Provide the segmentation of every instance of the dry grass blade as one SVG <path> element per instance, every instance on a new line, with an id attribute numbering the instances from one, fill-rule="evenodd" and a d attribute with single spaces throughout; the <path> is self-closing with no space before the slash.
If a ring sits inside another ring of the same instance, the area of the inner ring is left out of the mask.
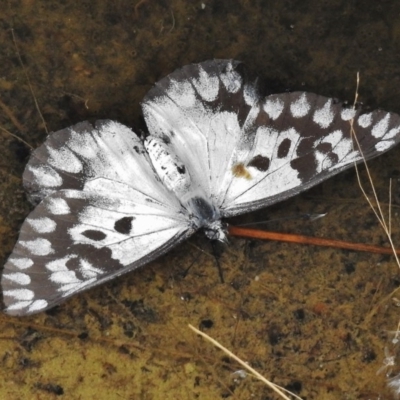
<path id="1" fill-rule="evenodd" d="M 34 149 L 32 145 L 31 145 L 20 137 L 16 135 L 4 128 L 0 126 L 0 130 L 13 137 L 19 141 L 23 143 L 27 146 L 32 150 Z"/>
<path id="2" fill-rule="evenodd" d="M 35 95 L 27 72 L 24 64 L 21 57 L 17 44 L 14 32 L 14 29 L 11 29 L 11 31 L 15 48 L 18 56 L 19 61 L 23 70 L 25 76 L 31 93 L 34 100 L 35 105 L 43 124 L 45 130 L 48 135 L 48 132 L 47 125 L 39 106 L 37 99 Z"/>
<path id="3" fill-rule="evenodd" d="M 21 132 L 26 133 L 26 129 L 18 120 L 14 115 L 10 108 L 0 100 L 0 106 L 1 110 L 5 113 L 17 129 Z"/>
<path id="4" fill-rule="evenodd" d="M 197 329 L 190 324 L 189 323 L 189 328 L 201 336 L 226 353 L 230 357 L 236 361 L 257 378 L 263 382 L 284 399 L 287 400 L 291 400 L 291 398 L 287 396 L 284 392 L 288 393 L 296 399 L 302 400 L 300 397 L 289 391 L 273 383 L 268 380 L 233 353 L 229 350 L 223 346 L 217 341 L 201 331 Z"/>
<path id="5" fill-rule="evenodd" d="M 363 155 L 356 133 L 354 129 L 354 118 L 350 122 L 350 132 L 354 140 L 363 159 L 363 162 L 365 166 L 368 179 L 372 191 L 374 203 L 370 197 L 367 193 L 361 180 L 357 164 L 355 164 L 356 173 L 359 186 L 363 194 L 374 213 L 376 217 L 381 225 L 388 239 L 398 266 L 400 267 L 400 263 L 399 259 L 397 255 L 396 249 L 391 236 L 391 224 L 390 220 L 391 216 L 391 194 L 389 194 L 389 222 L 387 222 L 379 201 L 371 175 L 366 161 Z M 359 77 L 359 73 L 357 73 L 357 83 L 354 104 L 354 109 L 357 102 L 358 96 L 359 83 L 360 81 Z M 391 190 L 391 183 L 390 185 L 390 192 Z"/>
<path id="6" fill-rule="evenodd" d="M 391 219 L 392 215 L 392 181 L 389 182 L 389 196 L 388 221 L 386 219 L 379 201 L 371 175 L 367 164 L 362 152 L 353 125 L 355 120 L 351 120 L 351 134 L 363 158 L 369 182 L 373 195 L 371 199 L 366 192 L 361 180 L 357 165 L 355 165 L 357 178 L 359 186 L 363 194 L 383 229 L 388 239 L 398 266 L 400 269 L 400 264 L 396 249 L 392 239 L 392 223 Z M 386 376 L 389 377 L 391 373 L 391 368 L 396 365 L 396 356 L 394 355 L 385 346 L 385 357 L 383 361 L 383 364 L 377 372 L 377 374 L 388 369 L 390 369 Z M 389 387 L 394 393 L 397 398 L 400 394 L 400 374 L 398 374 L 393 377 L 389 378 L 387 382 Z M 382 302 L 384 302 L 391 298 L 398 289 L 397 288 L 371 310 L 365 321 L 369 320 L 371 316 L 375 314 L 379 308 Z M 390 332 L 395 335 L 392 340 L 392 345 L 397 346 L 399 339 L 399 333 L 400 321 L 395 332 Z M 357 101 L 359 84 L 359 73 L 357 73 L 357 83 L 355 96 L 354 107 Z"/>

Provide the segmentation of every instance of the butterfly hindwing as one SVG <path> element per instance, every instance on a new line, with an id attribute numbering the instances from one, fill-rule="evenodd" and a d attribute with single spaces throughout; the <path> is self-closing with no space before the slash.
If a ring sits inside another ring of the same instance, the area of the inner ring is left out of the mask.
<path id="1" fill-rule="evenodd" d="M 263 124 L 258 124 L 256 120 L 250 130 L 254 132 L 255 139 L 247 154 L 234 155 L 223 181 L 228 183 L 220 186 L 226 189 L 221 207 L 223 215 L 228 216 L 262 207 L 292 196 L 313 186 L 362 160 L 375 157 L 397 144 L 400 139 L 400 120 L 399 115 L 378 110 L 364 115 L 360 111 L 345 107 L 332 99 L 310 93 L 296 92 L 267 97 L 262 103 L 259 112 Z M 356 135 L 358 143 L 353 139 Z M 352 135 L 352 125 L 355 131 Z"/>
<path id="2" fill-rule="evenodd" d="M 159 256 L 192 234 L 193 230 L 187 218 L 177 209 L 173 211 L 170 205 L 155 202 L 126 185 L 105 179 L 100 179 L 83 190 L 61 190 L 46 197 L 29 215 L 22 226 L 18 242 L 5 265 L 1 281 L 6 312 L 13 315 L 26 315 L 50 308 L 72 295 L 113 278 L 138 267 Z"/>

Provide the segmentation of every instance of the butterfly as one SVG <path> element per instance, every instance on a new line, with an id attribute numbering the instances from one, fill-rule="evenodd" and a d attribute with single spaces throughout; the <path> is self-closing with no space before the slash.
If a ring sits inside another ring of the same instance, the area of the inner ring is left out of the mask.
<path id="1" fill-rule="evenodd" d="M 345 105 L 333 99 L 306 92 L 283 93 L 264 96 L 259 93 L 258 84 L 248 77 L 242 63 L 232 60 L 212 60 L 183 67 L 157 82 L 143 99 L 142 107 L 149 134 L 143 141 L 129 128 L 115 121 L 103 120 L 95 123 L 83 122 L 51 134 L 42 145 L 32 153 L 23 175 L 23 182 L 29 198 L 36 206 L 23 223 L 17 243 L 5 265 L 1 281 L 6 313 L 19 316 L 32 314 L 51 308 L 73 295 L 105 282 L 150 262 L 202 229 L 209 239 L 225 240 L 226 232 L 222 219 L 258 209 L 288 198 L 313 186 L 362 160 L 378 156 L 400 141 L 400 116 L 382 111 L 364 112 Z M 360 146 L 355 145 L 351 130 L 352 123 Z"/>

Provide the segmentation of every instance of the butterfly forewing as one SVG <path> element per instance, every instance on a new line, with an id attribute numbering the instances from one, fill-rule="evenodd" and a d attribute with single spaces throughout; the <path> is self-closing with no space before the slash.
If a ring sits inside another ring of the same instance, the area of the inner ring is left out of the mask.
<path id="1" fill-rule="evenodd" d="M 201 185 L 207 196 L 211 198 L 219 194 L 221 181 L 225 175 L 232 156 L 242 140 L 242 128 L 249 118 L 255 118 L 251 116 L 254 86 L 245 82 L 241 63 L 234 61 L 227 61 L 217 60 L 184 67 L 158 82 L 155 87 L 150 90 L 143 100 L 142 107 L 147 126 L 152 135 L 165 139 L 174 151 L 189 169 L 194 182 Z"/>

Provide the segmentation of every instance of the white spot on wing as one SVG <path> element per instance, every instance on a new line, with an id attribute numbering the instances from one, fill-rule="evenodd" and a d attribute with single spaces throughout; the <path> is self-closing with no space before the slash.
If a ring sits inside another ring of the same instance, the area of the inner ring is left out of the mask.
<path id="1" fill-rule="evenodd" d="M 99 275 L 104 273 L 105 272 L 100 269 L 95 267 L 90 263 L 87 261 L 81 258 L 80 262 L 80 266 L 79 270 L 85 279 L 95 278 Z"/>
<path id="2" fill-rule="evenodd" d="M 377 123 L 373 127 L 371 132 L 374 137 L 377 138 L 382 138 L 385 134 L 387 130 L 388 129 L 390 116 L 389 113 Z"/>
<path id="3" fill-rule="evenodd" d="M 44 218 L 31 219 L 33 218 L 27 218 L 26 221 L 27 222 L 31 225 L 36 232 L 41 233 L 48 233 L 53 232 L 56 228 L 56 222 L 47 217 L 42 217 Z"/>
<path id="4" fill-rule="evenodd" d="M 348 121 L 352 119 L 353 119 L 356 114 L 356 110 L 352 108 L 346 108 L 341 111 L 341 119 L 344 121 Z"/>
<path id="5" fill-rule="evenodd" d="M 217 77 L 209 75 L 203 68 L 199 67 L 199 78 L 192 78 L 192 82 L 194 86 L 200 95 L 204 100 L 209 102 L 213 101 L 217 98 L 219 91 L 219 81 Z"/>
<path id="6" fill-rule="evenodd" d="M 32 301 L 20 301 L 18 302 L 10 305 L 5 309 L 10 311 L 15 310 L 20 310 L 27 307 L 31 304 L 32 304 Z"/>
<path id="7" fill-rule="evenodd" d="M 265 111 L 272 120 L 276 120 L 281 114 L 283 110 L 284 106 L 284 105 L 283 101 L 277 98 L 273 100 L 267 99 L 263 107 Z"/>
<path id="8" fill-rule="evenodd" d="M 172 79 L 169 86 L 167 90 L 167 94 L 175 103 L 184 108 L 187 108 L 195 106 L 197 100 L 196 97 L 195 92 L 192 86 L 189 81 L 182 81 L 178 82 Z"/>
<path id="9" fill-rule="evenodd" d="M 310 110 L 311 106 L 308 101 L 306 95 L 303 93 L 300 97 L 300 98 L 295 101 L 290 105 L 290 109 L 291 113 L 294 118 L 300 118 L 305 116 Z"/>
<path id="10" fill-rule="evenodd" d="M 332 110 L 332 101 L 330 98 L 321 109 L 315 111 L 313 117 L 313 121 L 318 124 L 321 128 L 327 128 L 332 123 L 334 116 L 334 114 Z"/>
<path id="11" fill-rule="evenodd" d="M 320 173 L 324 170 L 327 169 L 332 166 L 332 162 L 329 157 L 326 157 L 326 154 L 323 153 L 319 151 L 315 151 L 315 158 L 317 162 L 316 172 Z"/>
<path id="12" fill-rule="evenodd" d="M 357 122 L 360 127 L 366 128 L 370 126 L 372 122 L 372 117 L 371 113 L 367 114 L 364 114 L 359 117 Z"/>
<path id="13" fill-rule="evenodd" d="M 3 278 L 5 278 L 20 285 L 27 285 L 31 283 L 31 279 L 30 276 L 24 273 L 18 272 L 14 273 L 8 273 L 3 274 Z"/>
<path id="14" fill-rule="evenodd" d="M 50 275 L 49 279 L 53 282 L 60 284 L 72 283 L 76 283 L 81 282 L 76 276 L 75 272 L 70 270 L 66 270 L 68 271 L 63 271 L 55 272 Z"/>
<path id="15" fill-rule="evenodd" d="M 236 71 L 233 68 L 232 63 L 227 64 L 227 68 L 226 72 L 221 74 L 220 77 L 221 80 L 226 89 L 229 93 L 234 93 L 238 92 L 242 85 L 242 78 L 240 74 Z"/>
<path id="16" fill-rule="evenodd" d="M 39 299 L 39 300 L 34 301 L 29 307 L 28 311 L 31 312 L 35 312 L 43 309 L 47 307 L 48 306 L 48 302 L 47 301 L 43 299 Z"/>
<path id="17" fill-rule="evenodd" d="M 375 148 L 378 152 L 382 152 L 385 151 L 396 143 L 394 142 L 396 141 L 390 140 L 379 141 L 375 146 Z"/>
<path id="18" fill-rule="evenodd" d="M 47 162 L 54 167 L 63 171 L 71 173 L 79 173 L 83 167 L 81 162 L 69 148 L 63 147 L 59 149 L 55 149 L 50 146 L 46 146 L 50 156 Z"/>
<path id="19" fill-rule="evenodd" d="M 321 139 L 320 143 L 330 143 L 333 147 L 337 145 L 339 141 L 343 138 L 343 134 L 341 130 L 335 130 L 326 136 Z"/>
<path id="20" fill-rule="evenodd" d="M 51 246 L 51 242 L 46 239 L 42 238 L 38 238 L 34 240 L 24 241 L 19 241 L 18 243 L 29 250 L 32 254 L 40 256 L 48 255 L 49 254 L 54 253 L 54 251 Z"/>
<path id="21" fill-rule="evenodd" d="M 66 257 L 59 259 L 54 260 L 49 262 L 45 265 L 47 270 L 54 272 L 64 271 L 68 271 L 68 266 L 67 268 L 66 263 L 72 258 L 74 258 L 74 256 L 66 256 Z"/>
<path id="22" fill-rule="evenodd" d="M 13 289 L 11 290 L 5 290 L 3 293 L 4 296 L 6 296 L 14 298 L 20 301 L 29 301 L 33 300 L 34 296 L 34 292 L 32 290 L 26 289 Z"/>
<path id="23" fill-rule="evenodd" d="M 14 258 L 10 258 L 8 261 L 10 262 L 17 267 L 17 268 L 22 270 L 30 268 L 33 264 L 34 264 L 32 260 L 28 258 L 20 258 L 18 259 Z"/>
<path id="24" fill-rule="evenodd" d="M 252 84 L 245 84 L 243 91 L 243 96 L 246 104 L 252 107 L 257 103 L 258 99 L 257 91 L 255 90 L 255 86 Z"/>
<path id="25" fill-rule="evenodd" d="M 63 181 L 60 175 L 52 168 L 48 166 L 43 166 L 33 167 L 28 164 L 27 169 L 32 172 L 35 177 L 36 183 L 42 186 L 47 187 L 58 187 L 62 185 Z"/>
<path id="26" fill-rule="evenodd" d="M 46 208 L 47 208 L 49 212 L 55 215 L 63 215 L 68 214 L 70 213 L 70 209 L 67 203 L 64 199 L 58 198 L 51 198 L 47 200 Z"/>
<path id="27" fill-rule="evenodd" d="M 67 143 L 67 146 L 76 153 L 80 155 L 89 161 L 97 156 L 97 150 L 98 148 L 94 145 L 92 136 L 88 132 L 78 133 L 71 129 L 70 132 L 70 138 Z M 96 135 L 96 131 L 92 131 L 93 134 Z"/>
<path id="28" fill-rule="evenodd" d="M 400 131 L 400 126 L 398 126 L 398 127 L 390 129 L 386 135 L 384 137 L 385 140 L 390 139 L 391 139 L 396 136 L 397 136 L 397 135 Z"/>

